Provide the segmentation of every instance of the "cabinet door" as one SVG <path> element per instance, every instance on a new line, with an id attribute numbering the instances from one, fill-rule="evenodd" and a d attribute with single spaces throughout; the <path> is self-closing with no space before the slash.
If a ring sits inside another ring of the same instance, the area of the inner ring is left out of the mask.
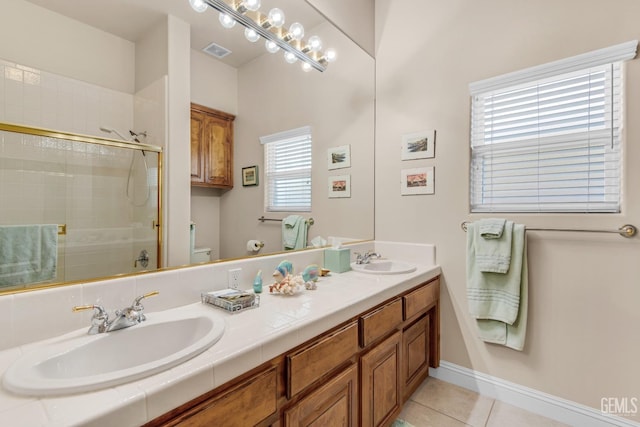
<path id="1" fill-rule="evenodd" d="M 400 356 L 401 332 L 399 330 L 360 358 L 361 377 L 361 422 L 363 427 L 377 426 L 390 424 L 391 418 L 398 414 L 401 403 L 399 384 L 399 378 L 401 366 Z"/>
<path id="2" fill-rule="evenodd" d="M 191 183 L 205 183 L 204 160 L 204 151 L 201 143 L 205 126 L 204 114 L 200 112 L 191 110 L 191 123 L 190 128 L 191 134 L 190 138 L 191 142 Z"/>
<path id="3" fill-rule="evenodd" d="M 338 427 L 358 427 L 358 412 L 357 395 L 358 379 L 357 364 L 353 363 L 347 368 L 324 385 L 316 389 L 284 412 L 284 427 L 323 427 L 327 426 Z"/>
<path id="4" fill-rule="evenodd" d="M 430 347 L 429 338 L 430 328 L 429 315 L 425 315 L 403 331 L 402 346 L 403 350 L 402 355 L 402 380 L 405 400 L 407 400 L 428 374 L 429 360 L 429 351 Z"/>
<path id="5" fill-rule="evenodd" d="M 205 168 L 206 176 L 205 183 L 221 187 L 233 187 L 232 157 L 233 155 L 232 144 L 232 130 L 231 121 L 212 116 L 207 116 L 205 120 L 204 136 L 205 154 Z"/>
<path id="6" fill-rule="evenodd" d="M 228 189 L 233 188 L 233 122 L 235 118 L 233 115 L 196 104 L 191 104 L 191 184 L 197 186 Z"/>

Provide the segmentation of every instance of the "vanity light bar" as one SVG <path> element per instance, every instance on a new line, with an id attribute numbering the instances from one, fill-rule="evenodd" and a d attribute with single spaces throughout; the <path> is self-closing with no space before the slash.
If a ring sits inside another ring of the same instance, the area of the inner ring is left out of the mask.
<path id="1" fill-rule="evenodd" d="M 306 53 L 306 47 L 297 48 L 272 31 L 284 32 L 286 37 L 287 31 L 274 27 L 263 27 L 262 23 L 267 22 L 267 17 L 258 12 L 245 11 L 245 13 L 241 13 L 234 7 L 221 0 L 202 0 L 208 5 L 219 12 L 228 14 L 237 22 L 247 28 L 252 29 L 262 37 L 277 44 L 281 49 L 294 55 L 300 60 L 308 64 L 315 69 L 321 72 L 326 71 L 326 60 L 323 58 L 318 60 L 313 56 Z M 302 42 L 293 40 L 290 41 L 302 47 Z M 248 14 L 256 14 L 256 20 L 252 19 Z"/>

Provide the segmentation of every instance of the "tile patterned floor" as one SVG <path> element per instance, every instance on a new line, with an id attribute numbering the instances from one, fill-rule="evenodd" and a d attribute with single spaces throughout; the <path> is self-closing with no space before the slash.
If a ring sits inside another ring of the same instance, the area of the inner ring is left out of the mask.
<path id="1" fill-rule="evenodd" d="M 399 419 L 395 421 L 392 427 L 567 427 L 566 425 L 558 422 L 487 397 L 457 386 L 432 378 L 428 379 L 420 386 L 405 405 Z"/>

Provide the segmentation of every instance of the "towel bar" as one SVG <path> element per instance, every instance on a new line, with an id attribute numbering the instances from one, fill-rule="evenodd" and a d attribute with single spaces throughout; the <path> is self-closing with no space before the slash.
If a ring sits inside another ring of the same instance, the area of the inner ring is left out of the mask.
<path id="1" fill-rule="evenodd" d="M 526 228 L 526 230 L 531 231 L 549 231 L 572 232 L 582 232 L 605 233 L 613 233 L 618 234 L 623 237 L 630 238 L 637 234 L 637 229 L 634 225 L 626 224 L 615 230 L 589 229 L 576 229 L 554 228 Z M 468 221 L 461 222 L 461 227 L 466 233 L 467 229 Z"/>
<path id="2" fill-rule="evenodd" d="M 259 221 L 264 223 L 266 221 L 273 221 L 282 222 L 283 220 L 284 219 L 266 218 L 263 216 L 262 216 L 258 218 Z M 304 221 L 310 226 L 315 224 L 313 223 L 315 222 L 313 218 L 310 218 Z"/>

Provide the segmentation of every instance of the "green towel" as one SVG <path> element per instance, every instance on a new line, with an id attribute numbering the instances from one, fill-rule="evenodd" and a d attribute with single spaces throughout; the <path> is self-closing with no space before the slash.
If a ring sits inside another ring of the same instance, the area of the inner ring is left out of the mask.
<path id="1" fill-rule="evenodd" d="M 470 313 L 477 320 L 480 336 L 484 341 L 500 344 L 519 350 L 523 350 L 526 330 L 528 303 L 528 271 L 526 255 L 526 238 L 524 225 L 514 224 L 513 229 L 511 265 L 507 274 L 500 274 L 480 271 L 476 264 L 476 240 L 480 239 L 476 224 L 468 224 L 467 247 L 467 295 Z"/>
<path id="2" fill-rule="evenodd" d="M 503 220 L 504 224 L 498 236 L 498 234 L 493 226 L 495 220 L 481 220 L 473 225 L 473 229 L 468 231 L 469 233 L 473 232 L 474 236 L 475 252 L 475 259 L 476 267 L 482 272 L 489 272 L 505 274 L 509 272 L 512 254 L 513 222 Z M 491 234 L 487 230 L 492 230 Z"/>
<path id="3" fill-rule="evenodd" d="M 306 220 L 301 215 L 291 215 L 282 220 L 282 237 L 284 250 L 288 250 L 301 249 L 306 247 L 307 237 L 307 229 Z"/>
<path id="4" fill-rule="evenodd" d="M 479 232 L 482 237 L 486 239 L 500 239 L 505 229 L 506 219 L 494 219 L 484 219 L 479 221 Z"/>
<path id="5" fill-rule="evenodd" d="M 56 275 L 57 263 L 57 234 L 58 228 L 56 224 L 50 225 L 30 225 L 0 226 L 0 286 L 9 286 L 27 283 L 36 283 L 54 279 Z"/>

